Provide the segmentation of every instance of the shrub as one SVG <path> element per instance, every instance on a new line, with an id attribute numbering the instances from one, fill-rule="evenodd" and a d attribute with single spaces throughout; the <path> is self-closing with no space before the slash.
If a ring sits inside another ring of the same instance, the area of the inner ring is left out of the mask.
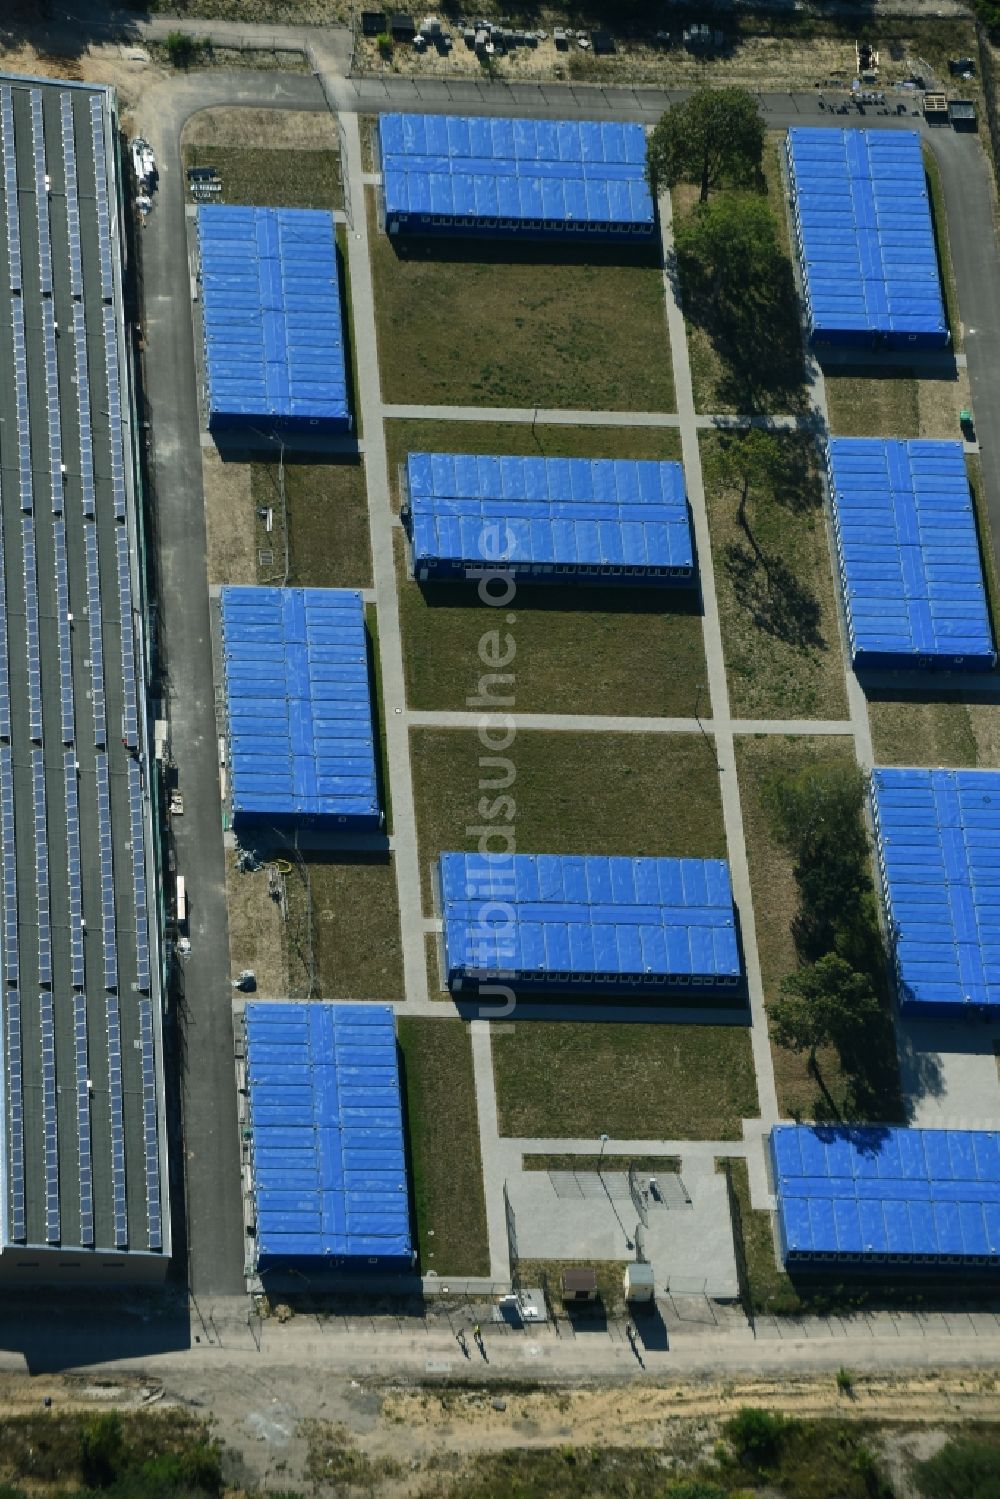
<path id="1" fill-rule="evenodd" d="M 95 1488 L 109 1488 L 119 1476 L 125 1461 L 124 1427 L 121 1414 L 111 1411 L 96 1416 L 84 1426 L 80 1433 L 79 1444 L 79 1458 L 81 1472 L 88 1486 Z"/>
<path id="2" fill-rule="evenodd" d="M 839 1367 L 836 1373 L 836 1381 L 838 1392 L 849 1395 L 853 1393 L 853 1377 L 851 1371 L 843 1367 Z"/>
<path id="3" fill-rule="evenodd" d="M 727 1422 L 724 1429 L 739 1457 L 746 1465 L 756 1470 L 762 1469 L 774 1463 L 778 1457 L 790 1423 L 783 1417 L 758 1408 L 746 1407 Z"/>
<path id="4" fill-rule="evenodd" d="M 919 1492 L 928 1499 L 1000 1499 L 1000 1452 L 997 1448 L 971 1438 L 962 1437 L 951 1441 L 932 1457 L 918 1464 L 914 1474 Z"/>
<path id="5" fill-rule="evenodd" d="M 382 59 L 387 61 L 391 59 L 393 54 L 393 42 L 391 36 L 387 33 L 380 33 L 376 38 L 376 44 L 379 54 Z"/>
<path id="6" fill-rule="evenodd" d="M 197 39 L 183 32 L 173 31 L 168 34 L 165 40 L 165 45 L 169 62 L 176 68 L 187 68 L 195 59 L 201 47 Z"/>

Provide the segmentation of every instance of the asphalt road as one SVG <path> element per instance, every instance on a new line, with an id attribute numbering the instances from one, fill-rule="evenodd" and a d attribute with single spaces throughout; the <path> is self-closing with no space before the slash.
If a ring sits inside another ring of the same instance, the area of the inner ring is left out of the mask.
<path id="1" fill-rule="evenodd" d="M 154 101 L 147 129 L 161 168 L 156 206 L 143 235 L 147 396 L 153 443 L 153 502 L 158 512 L 162 589 L 162 619 L 169 677 L 171 741 L 185 803 L 184 816 L 175 820 L 178 868 L 185 878 L 188 897 L 191 952 L 184 965 L 184 1029 L 186 1062 L 182 1084 L 189 1287 L 197 1297 L 243 1291 L 244 1248 L 223 841 L 206 564 L 206 539 L 183 181 L 179 148 L 180 126 L 193 109 L 213 103 L 285 104 L 301 108 L 324 108 L 321 90 L 313 77 L 291 74 L 206 74 L 182 81 Z"/>

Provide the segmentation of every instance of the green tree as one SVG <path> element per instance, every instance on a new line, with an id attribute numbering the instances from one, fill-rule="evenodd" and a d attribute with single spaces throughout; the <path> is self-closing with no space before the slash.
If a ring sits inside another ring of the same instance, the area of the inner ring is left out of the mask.
<path id="1" fill-rule="evenodd" d="M 810 1072 L 820 1081 L 816 1049 L 831 1043 L 841 1055 L 857 1045 L 859 1036 L 881 1023 L 881 1010 L 868 978 L 852 969 L 837 953 L 828 953 L 816 962 L 799 969 L 782 980 L 780 998 L 768 1008 L 773 1038 L 780 1044 L 798 1052 L 807 1051 Z"/>
<path id="2" fill-rule="evenodd" d="M 675 249 L 684 288 L 712 302 L 717 316 L 730 319 L 754 313 L 761 297 L 768 298 L 779 258 L 774 219 L 766 198 L 752 194 L 732 192 L 698 207 L 678 224 L 675 231 Z"/>
<path id="3" fill-rule="evenodd" d="M 700 185 L 700 202 L 707 203 L 710 190 L 725 182 L 743 185 L 752 182 L 761 166 L 765 136 L 763 119 L 756 101 L 747 90 L 737 87 L 698 89 L 685 103 L 673 106 L 665 112 L 651 134 L 647 149 L 647 172 L 653 191 L 685 179 Z"/>
<path id="4" fill-rule="evenodd" d="M 951 1441 L 932 1457 L 918 1464 L 914 1475 L 919 1492 L 928 1499 L 1000 1499 L 1000 1449 L 972 1438 L 960 1437 Z"/>
<path id="5" fill-rule="evenodd" d="M 784 458 L 780 441 L 774 434 L 759 428 L 751 428 L 744 433 L 721 444 L 719 451 L 719 466 L 723 483 L 738 493 L 736 517 L 750 544 L 757 559 L 766 569 L 767 563 L 753 533 L 748 516 L 748 504 L 751 493 L 773 493 L 780 482 Z"/>

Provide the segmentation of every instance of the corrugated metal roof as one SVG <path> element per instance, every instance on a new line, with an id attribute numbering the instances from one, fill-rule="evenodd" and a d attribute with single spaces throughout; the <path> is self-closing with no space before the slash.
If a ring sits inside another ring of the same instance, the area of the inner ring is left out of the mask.
<path id="1" fill-rule="evenodd" d="M 604 989 L 648 985 L 661 989 L 691 985 L 732 988 L 741 972 L 729 867 L 723 860 L 520 854 L 503 857 L 449 851 L 439 856 L 446 964 L 450 984 L 501 975 L 517 986 L 538 985 L 559 989 L 576 984 L 598 985 Z"/>
<path id="2" fill-rule="evenodd" d="M 872 801 L 879 865 L 898 979 L 901 1009 L 916 1014 L 940 1013 L 951 1016 L 971 1007 L 1000 1007 L 1000 770 L 877 769 L 872 774 Z"/>
<path id="3" fill-rule="evenodd" d="M 979 670 L 992 668 L 996 663 L 971 494 L 961 442 L 835 439 L 828 443 L 828 468 L 848 634 L 856 666 L 943 666 Z"/>
<path id="4" fill-rule="evenodd" d="M 301 818 L 377 827 L 381 824 L 364 610 L 361 594 L 353 590 L 227 587 L 221 590 L 220 610 L 230 746 L 230 773 L 234 820 L 282 823 Z"/>
<path id="5" fill-rule="evenodd" d="M 891 347 L 945 347 L 949 337 L 940 283 L 930 206 L 919 136 L 912 131 L 793 127 L 788 133 L 788 157 L 796 226 L 812 334 L 817 341 L 868 344 L 874 340 Z"/>
<path id="6" fill-rule="evenodd" d="M 321 211 L 202 205 L 198 210 L 206 376 L 210 426 L 251 425 L 256 421 L 275 426 L 347 430 L 351 426 L 333 216 Z"/>
<path id="7" fill-rule="evenodd" d="M 783 1253 L 788 1260 L 839 1259 L 851 1262 L 926 1259 L 948 1262 L 1000 1260 L 1000 1135 L 990 1132 L 872 1127 L 831 1127 L 780 1125 L 773 1128 L 770 1141 Z"/>
<path id="8" fill-rule="evenodd" d="M 412 114 L 381 114 L 378 124 L 387 226 L 430 228 L 434 219 L 450 218 L 454 224 L 435 227 L 488 226 L 494 229 L 548 231 L 572 229 L 604 230 L 616 225 L 652 235 L 655 223 L 654 205 L 645 176 L 645 136 L 641 125 L 613 122 L 546 121 Z"/>
<path id="9" fill-rule="evenodd" d="M 505 567 L 560 564 L 573 570 L 606 568 L 648 574 L 654 569 L 663 581 L 693 574 L 694 556 L 682 467 L 680 463 L 409 453 L 406 466 L 414 571 L 418 576 L 500 562 Z"/>
<path id="10" fill-rule="evenodd" d="M 412 1260 L 400 1081 L 393 1012 L 390 1007 L 370 1004 L 284 1003 L 251 1002 L 245 1007 L 246 1057 L 258 1268 L 265 1271 L 316 1260 L 366 1263 L 375 1258 L 382 1268 L 407 1268 Z"/>

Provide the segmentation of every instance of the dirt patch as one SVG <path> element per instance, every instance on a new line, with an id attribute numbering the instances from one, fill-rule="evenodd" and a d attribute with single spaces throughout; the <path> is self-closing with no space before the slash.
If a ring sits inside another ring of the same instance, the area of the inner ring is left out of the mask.
<path id="1" fill-rule="evenodd" d="M 251 468 L 249 464 L 223 462 L 215 449 L 204 449 L 202 455 L 203 483 L 205 511 L 208 579 L 210 585 L 257 583 L 257 562 L 254 543 L 255 520 L 251 487 Z"/>
<path id="2" fill-rule="evenodd" d="M 72 55 L 43 51 L 26 43 L 12 48 L 0 48 L 0 70 L 12 73 L 113 85 L 118 93 L 120 113 L 136 104 L 149 85 L 164 81 L 169 75 L 169 70 L 153 62 L 148 49 L 143 46 L 113 43 L 88 45 Z"/>
<path id="3" fill-rule="evenodd" d="M 243 107 L 206 108 L 192 116 L 185 126 L 182 135 L 182 145 L 223 145 L 244 147 L 259 144 L 270 149 L 339 150 L 339 133 L 335 117 L 327 112 Z"/>
<path id="4" fill-rule="evenodd" d="M 281 902 L 269 894 L 269 865 L 252 872 L 237 871 L 234 850 L 226 850 L 226 877 L 231 967 L 234 975 L 245 969 L 253 969 L 257 979 L 257 998 L 284 998 L 288 991 Z"/>

